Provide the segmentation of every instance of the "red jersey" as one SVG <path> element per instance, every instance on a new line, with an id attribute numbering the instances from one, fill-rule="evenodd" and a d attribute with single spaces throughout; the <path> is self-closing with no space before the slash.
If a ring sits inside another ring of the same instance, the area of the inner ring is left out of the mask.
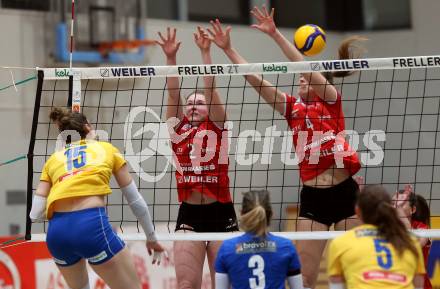
<path id="1" fill-rule="evenodd" d="M 431 246 L 431 240 L 429 240 L 422 249 L 424 259 L 425 263 L 425 267 L 427 268 L 427 265 L 429 253 Z M 418 221 L 414 220 L 412 220 L 411 223 L 411 228 L 414 229 L 429 229 L 429 227 L 428 225 Z M 432 287 L 428 274 L 425 274 L 424 280 L 425 278 L 424 285 L 424 289 L 432 289 Z"/>
<path id="2" fill-rule="evenodd" d="M 346 141 L 343 132 L 345 129 L 345 121 L 342 109 L 342 103 L 341 96 L 338 94 L 336 102 L 331 104 L 316 96 L 312 102 L 306 104 L 300 99 L 286 94 L 286 103 L 285 116 L 289 126 L 293 133 L 293 143 L 295 147 L 295 151 L 299 159 L 300 176 L 303 182 L 315 178 L 336 163 L 341 165 L 337 168 L 344 167 L 348 171 L 350 175 L 354 175 L 360 168 L 360 164 L 356 152 L 351 149 Z"/>
<path id="3" fill-rule="evenodd" d="M 228 145 L 227 130 L 219 128 L 218 126 L 208 119 L 199 124 L 197 127 L 193 127 L 188 119 L 184 117 L 177 127 L 175 131 L 178 136 L 187 135 L 179 142 L 172 142 L 172 148 L 174 152 L 181 169 L 181 173 L 176 169 L 176 179 L 179 202 L 186 201 L 194 190 L 215 199 L 220 202 L 225 203 L 232 201 L 230 196 L 228 170 L 229 165 L 228 152 Z"/>

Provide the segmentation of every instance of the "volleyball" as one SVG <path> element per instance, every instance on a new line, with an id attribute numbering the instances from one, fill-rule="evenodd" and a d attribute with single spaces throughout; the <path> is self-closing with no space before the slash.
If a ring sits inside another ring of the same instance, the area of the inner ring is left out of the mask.
<path id="1" fill-rule="evenodd" d="M 296 47 L 302 54 L 307 56 L 311 56 L 315 55 L 319 53 L 325 48 L 326 42 L 326 38 L 325 33 L 319 26 L 311 24 L 307 24 L 298 28 L 295 33 L 294 38 L 294 43 Z"/>

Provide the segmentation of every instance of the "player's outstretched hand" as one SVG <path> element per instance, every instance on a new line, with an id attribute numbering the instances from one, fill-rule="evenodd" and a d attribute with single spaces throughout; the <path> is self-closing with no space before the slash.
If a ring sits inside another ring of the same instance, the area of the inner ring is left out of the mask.
<path id="1" fill-rule="evenodd" d="M 197 32 L 194 33 L 194 40 L 196 44 L 200 49 L 202 51 L 209 51 L 211 44 L 211 39 L 210 39 L 208 34 L 202 27 L 198 26 L 197 28 Z"/>
<path id="2" fill-rule="evenodd" d="M 214 21 L 210 20 L 211 28 L 207 28 L 207 30 L 211 37 L 210 39 L 220 48 L 224 50 L 230 49 L 231 45 L 230 32 L 232 28 L 231 26 L 226 27 L 224 31 L 218 18 Z"/>
<path id="3" fill-rule="evenodd" d="M 269 35 L 274 35 L 277 29 L 273 18 L 274 14 L 274 8 L 272 8 L 270 14 L 267 10 L 265 5 L 263 5 L 261 9 L 256 6 L 249 12 L 254 16 L 258 23 L 256 24 L 251 25 L 252 28 L 255 28 Z"/>
<path id="4" fill-rule="evenodd" d="M 164 256 L 164 258 L 168 259 L 168 254 L 167 252 L 161 244 L 157 241 L 147 241 L 146 245 L 148 253 L 151 257 L 152 254 L 153 256 L 152 264 L 155 264 L 160 265 L 162 257 L 162 253 Z"/>
<path id="5" fill-rule="evenodd" d="M 393 203 L 396 208 L 400 208 L 404 206 L 405 202 L 409 201 L 410 195 L 414 192 L 413 189 L 412 185 L 408 184 L 407 183 L 404 187 L 404 189 L 396 192 L 394 196 L 392 198 Z"/>
<path id="6" fill-rule="evenodd" d="M 158 34 L 161 40 L 162 41 L 156 41 L 157 44 L 160 45 L 163 51 L 167 57 L 175 57 L 179 48 L 181 44 L 181 42 L 180 41 L 176 41 L 176 28 L 173 28 L 167 27 L 167 32 L 166 36 L 162 36 L 164 35 L 159 31 Z"/>

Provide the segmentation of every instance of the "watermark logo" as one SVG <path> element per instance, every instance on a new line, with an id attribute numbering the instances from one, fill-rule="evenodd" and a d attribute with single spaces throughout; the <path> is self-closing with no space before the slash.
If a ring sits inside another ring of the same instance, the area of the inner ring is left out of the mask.
<path id="1" fill-rule="evenodd" d="M 173 161 L 175 156 L 170 145 L 170 140 L 169 125 L 176 124 L 176 120 L 170 120 L 169 124 L 162 122 L 159 116 L 151 108 L 145 107 L 134 107 L 129 113 L 126 119 L 124 127 L 124 131 L 125 149 L 126 153 L 125 157 L 135 171 L 144 181 L 151 182 L 156 182 L 163 178 L 168 170 L 169 164 L 174 164 L 177 171 L 183 173 L 178 163 Z M 156 174 L 151 174 L 144 170 L 142 163 L 147 160 L 157 155 L 158 154 L 166 158 L 166 163 L 162 171 L 156 172 Z M 147 146 L 140 151 L 136 152 L 133 145 L 133 137 L 138 137 L 148 132 L 153 133 L 153 137 L 150 140 Z M 148 122 L 140 129 L 133 133 L 133 124 L 137 116 L 144 113 L 148 113 L 158 122 Z"/>
<path id="2" fill-rule="evenodd" d="M 225 130 L 220 134 L 206 129 L 200 130 L 188 124 L 185 130 L 175 131 L 181 121 L 175 117 L 163 122 L 155 111 L 148 107 L 140 106 L 132 109 L 127 116 L 124 125 L 124 139 L 125 153 L 124 157 L 141 179 L 147 182 L 158 182 L 165 176 L 171 164 L 179 174 L 184 175 L 188 172 L 199 174 L 205 170 L 211 170 L 211 165 L 228 164 L 230 157 L 238 166 L 251 166 L 259 162 L 263 165 L 271 165 L 274 156 L 280 157 L 280 162 L 287 166 L 295 166 L 306 160 L 311 165 L 317 165 L 322 157 L 332 156 L 335 160 L 336 167 L 343 168 L 345 158 L 357 153 L 361 140 L 366 150 L 358 154 L 362 165 L 374 166 L 378 165 L 384 160 L 384 151 L 378 142 L 385 142 L 385 131 L 377 130 L 372 130 L 365 133 L 362 139 L 356 131 L 346 130 L 336 134 L 332 131 L 316 131 L 310 136 L 309 131 L 295 130 L 278 130 L 276 125 L 267 127 L 264 132 L 256 130 L 241 130 L 238 135 L 233 137 L 233 123 L 229 121 L 225 123 Z M 58 136 L 57 147 L 59 157 L 64 158 L 63 151 L 68 134 L 74 140 L 79 140 L 81 136 L 75 131 L 64 131 Z M 97 136 L 101 140 L 108 140 L 108 134 L 100 129 L 90 133 L 87 137 L 87 141 L 93 141 Z M 105 161 L 105 150 L 99 151 L 99 146 L 91 146 L 94 148 L 95 162 Z M 180 164 L 176 154 L 181 155 L 188 151 L 189 163 Z M 248 147 L 255 147 L 256 143 L 262 143 L 261 152 L 249 152 Z M 281 138 L 281 151 L 274 152 L 275 141 Z M 143 123 L 142 127 L 135 127 L 141 117 L 152 121 Z M 232 145 L 236 147 L 234 155 L 229 154 L 229 149 Z M 294 136 L 296 140 L 296 146 L 292 145 Z M 176 152 L 172 151 L 175 144 Z M 219 159 L 213 160 L 216 155 Z M 159 169 L 158 159 L 161 163 Z M 185 148 L 190 145 L 190 150 Z"/>

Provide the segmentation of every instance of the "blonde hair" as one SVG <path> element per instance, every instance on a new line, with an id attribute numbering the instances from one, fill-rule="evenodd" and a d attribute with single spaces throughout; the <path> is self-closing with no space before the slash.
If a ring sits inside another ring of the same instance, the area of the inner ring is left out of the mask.
<path id="1" fill-rule="evenodd" d="M 260 237 L 267 235 L 268 231 L 268 227 L 270 223 L 272 216 L 272 209 L 270 203 L 270 196 L 268 190 L 261 190 L 259 191 L 251 191 L 244 193 L 243 198 L 241 214 L 239 222 L 240 227 L 243 231 L 252 233 Z"/>
<path id="2" fill-rule="evenodd" d="M 342 42 L 339 47 L 338 52 L 338 59 L 340 60 L 360 58 L 365 51 L 363 47 L 357 44 L 359 42 L 363 42 L 369 39 L 361 36 L 356 35 L 345 38 Z M 324 72 L 323 74 L 331 84 L 332 82 L 333 84 L 334 78 L 340 78 L 348 76 L 353 74 L 357 71 L 337 71 L 335 72 Z"/>

